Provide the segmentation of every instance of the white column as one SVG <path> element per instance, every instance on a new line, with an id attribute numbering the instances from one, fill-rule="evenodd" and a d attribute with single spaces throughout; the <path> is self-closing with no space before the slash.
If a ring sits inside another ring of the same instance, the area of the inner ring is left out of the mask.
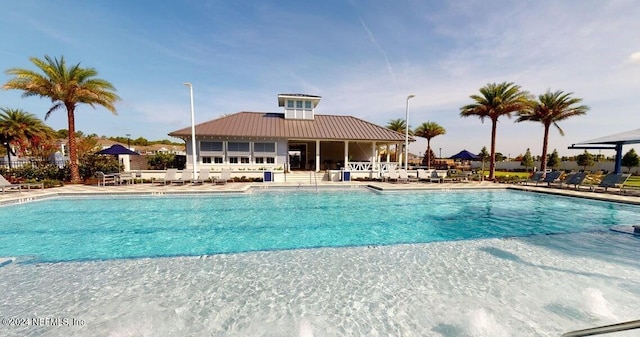
<path id="1" fill-rule="evenodd" d="M 376 161 L 377 161 L 376 148 L 376 142 L 372 142 L 371 145 L 371 151 L 372 149 L 371 156 L 371 169 L 374 170 Z"/>
<path id="2" fill-rule="evenodd" d="M 390 161 L 390 145 L 388 144 L 384 145 L 386 146 L 386 163 L 388 164 Z"/>
<path id="3" fill-rule="evenodd" d="M 344 168 L 346 169 L 348 162 L 348 155 L 349 143 L 350 142 L 346 141 L 344 143 Z"/>
<path id="4" fill-rule="evenodd" d="M 320 140 L 316 140 L 316 147 L 315 166 L 315 172 L 319 172 L 320 170 L 321 163 L 320 162 Z"/>

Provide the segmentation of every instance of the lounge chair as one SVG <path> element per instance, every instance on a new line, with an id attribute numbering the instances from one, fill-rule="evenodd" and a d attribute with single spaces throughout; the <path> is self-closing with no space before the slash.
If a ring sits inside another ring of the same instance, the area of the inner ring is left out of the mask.
<path id="1" fill-rule="evenodd" d="M 440 173 L 436 170 L 432 170 L 434 171 L 431 171 L 431 176 L 430 174 L 429 181 L 431 182 L 435 182 L 439 183 L 442 182 L 442 178 Z"/>
<path id="2" fill-rule="evenodd" d="M 537 171 L 533 173 L 533 174 L 530 178 L 522 182 L 526 185 L 527 185 L 530 183 L 535 183 L 537 187 L 538 182 L 539 183 L 542 182 L 545 176 L 545 172 L 543 171 Z"/>
<path id="3" fill-rule="evenodd" d="M 19 193 L 21 190 L 21 184 L 15 184 L 11 183 L 7 180 L 1 175 L 0 176 L 0 186 L 2 190 L 2 194 L 6 193 L 5 192 L 5 189 L 17 189 Z"/>
<path id="4" fill-rule="evenodd" d="M 226 184 L 231 178 L 231 171 L 227 169 L 223 169 L 221 172 L 221 176 L 220 177 L 215 179 L 214 183 L 217 184 Z"/>
<path id="5" fill-rule="evenodd" d="M 210 180 L 209 175 L 210 171 L 209 168 L 204 168 L 200 170 L 200 171 L 197 179 L 193 180 L 193 184 L 205 184 L 203 183 Z"/>
<path id="6" fill-rule="evenodd" d="M 98 179 L 97 184 L 99 186 L 105 186 L 108 184 L 116 185 L 118 183 L 119 175 L 117 174 L 105 174 L 104 172 L 100 171 L 96 171 L 94 176 Z"/>
<path id="7" fill-rule="evenodd" d="M 398 177 L 397 182 L 400 183 L 409 183 L 409 178 L 408 173 L 406 170 L 402 169 L 398 171 Z"/>
<path id="8" fill-rule="evenodd" d="M 180 178 L 176 178 L 170 182 L 173 184 L 180 184 L 184 185 L 186 183 L 190 182 L 192 179 L 192 171 L 186 169 L 181 171 L 181 175 Z"/>
<path id="9" fill-rule="evenodd" d="M 389 170 L 387 175 L 386 180 L 390 182 L 398 182 L 399 176 L 399 171 L 395 170 Z"/>
<path id="10" fill-rule="evenodd" d="M 574 185 L 574 188 L 578 190 L 578 186 L 582 184 L 582 182 L 586 179 L 587 175 L 586 173 L 582 172 L 576 172 L 568 177 L 568 178 L 565 182 L 566 186 Z"/>
<path id="11" fill-rule="evenodd" d="M 166 170 L 164 179 L 157 180 L 156 182 L 160 183 L 158 184 L 166 185 L 170 184 L 176 179 L 177 169 L 173 168 L 171 168 Z"/>
<path id="12" fill-rule="evenodd" d="M 563 172 L 561 171 L 551 171 L 553 172 L 548 172 L 542 180 L 543 183 L 547 183 L 547 187 L 551 185 L 551 183 L 557 182 Z"/>
<path id="13" fill-rule="evenodd" d="M 618 187 L 622 188 L 622 187 L 626 181 L 630 176 L 630 174 L 610 173 L 603 178 L 598 186 L 592 188 L 592 191 L 596 191 L 600 188 L 603 188 L 605 193 L 609 187 L 614 187 L 612 188 Z"/>
<path id="14" fill-rule="evenodd" d="M 432 170 L 417 169 L 417 177 L 419 181 L 422 180 L 429 180 L 430 178 L 431 172 Z"/>

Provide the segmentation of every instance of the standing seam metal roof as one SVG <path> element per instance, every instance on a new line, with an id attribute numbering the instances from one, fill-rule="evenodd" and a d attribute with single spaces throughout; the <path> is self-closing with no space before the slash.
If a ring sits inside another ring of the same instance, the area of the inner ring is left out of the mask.
<path id="1" fill-rule="evenodd" d="M 205 137 L 228 137 L 261 138 L 311 139 L 330 140 L 395 141 L 405 141 L 405 135 L 400 133 L 351 116 L 327 115 L 316 115 L 314 120 L 285 119 L 283 113 L 240 112 L 196 125 L 195 130 L 196 136 Z M 169 135 L 182 138 L 187 138 L 191 136 L 191 127 L 172 131 Z M 410 141 L 415 140 L 410 137 Z"/>

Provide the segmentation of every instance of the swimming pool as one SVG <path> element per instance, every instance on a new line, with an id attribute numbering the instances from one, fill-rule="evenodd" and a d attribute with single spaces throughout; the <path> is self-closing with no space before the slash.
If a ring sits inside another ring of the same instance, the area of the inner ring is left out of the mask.
<path id="1" fill-rule="evenodd" d="M 98 247 L 156 239 L 156 231 L 182 242 L 184 234 L 161 229 L 172 225 L 195 226 L 217 214 L 234 223 L 280 223 L 275 214 L 263 218 L 249 212 L 254 206 L 270 213 L 272 208 L 285 208 L 288 221 L 304 222 L 308 226 L 331 218 L 315 219 L 289 208 L 293 196 L 301 205 L 340 217 L 340 223 L 356 226 L 363 221 L 375 224 L 378 246 L 348 243 L 349 247 L 323 247 L 315 249 L 272 248 L 232 254 L 156 257 L 157 252 L 145 252 L 149 258 L 124 258 L 126 250 L 103 258 L 78 258 L 56 252 L 56 259 L 45 249 L 17 259 L 28 262 L 52 260 L 57 263 L 11 263 L 0 267 L 0 318 L 59 319 L 80 324 L 0 326 L 0 336 L 205 336 L 312 337 L 335 336 L 424 336 L 461 337 L 558 336 L 566 331 L 635 319 L 640 308 L 640 261 L 637 257 L 639 238 L 606 230 L 611 225 L 631 222 L 637 207 L 512 191 L 434 192 L 397 192 L 380 194 L 352 189 L 319 193 L 315 196 L 290 191 L 228 196 L 101 198 L 62 198 L 0 208 L 3 217 L 15 225 L 1 229 L 16 240 L 30 240 L 27 234 L 18 235 L 15 226 L 26 226 L 48 240 L 35 241 L 50 248 L 55 238 L 68 249 L 96 253 Z M 389 236 L 403 242 L 417 221 L 431 243 L 383 244 L 379 238 Z M 92 210 L 92 220 L 72 222 L 60 220 L 88 207 Z M 52 232 L 73 232 L 82 227 L 90 227 L 75 239 L 60 240 Z M 510 227 L 520 228 L 509 237 L 492 237 Z M 402 229 L 397 233 L 375 223 L 387 221 Z M 474 225 L 479 229 L 483 238 L 469 239 Z M 127 219 L 124 225 L 110 224 L 105 218 Z M 53 228 L 28 226 L 34 221 L 52 224 Z M 121 241 L 118 231 L 138 239 Z M 477 222 L 469 221 L 469 213 L 486 220 Z M 4 239 L 0 247 L 21 245 Z M 141 229 L 145 223 L 156 224 L 155 230 Z M 282 232 L 292 239 L 293 233 L 286 225 Z M 84 249 L 83 237 L 94 249 Z M 635 330 L 615 336 L 635 336 Z M 87 206 L 95 202 L 103 205 L 99 209 Z M 140 233 L 124 230 L 138 226 Z M 549 226 L 548 218 L 560 223 Z M 368 233 L 364 228 L 353 233 Z M 187 235 L 202 235 L 190 230 Z M 245 216 L 230 217 L 237 212 Z M 253 240 L 269 237 L 263 234 Z"/>
<path id="2" fill-rule="evenodd" d="M 55 198 L 29 203 L 0 207 L 0 219 L 5 219 L 0 225 L 0 256 L 16 257 L 21 262 L 51 262 L 150 257 L 185 256 L 326 247 L 371 246 L 524 236 L 539 234 L 569 233 L 604 230 L 613 225 L 634 223 L 640 207 L 636 206 L 508 190 L 489 190 L 429 192 L 406 191 L 380 193 L 365 189 L 348 189 L 336 191 L 257 190 L 250 194 L 224 195 Z"/>

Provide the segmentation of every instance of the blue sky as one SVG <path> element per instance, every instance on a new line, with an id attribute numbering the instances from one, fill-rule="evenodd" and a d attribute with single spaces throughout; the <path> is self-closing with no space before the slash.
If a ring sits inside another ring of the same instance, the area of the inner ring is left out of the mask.
<path id="1" fill-rule="evenodd" d="M 490 122 L 481 123 L 478 118 L 459 118 L 459 110 L 486 83 L 510 81 L 537 95 L 549 89 L 572 92 L 591 108 L 587 115 L 560 122 L 566 136 L 552 129 L 549 148 L 573 156 L 579 151 L 565 149 L 573 143 L 638 128 L 640 114 L 640 7 L 636 0 L 444 1 L 219 1 L 185 0 L 148 2 L 128 1 L 22 1 L 2 1 L 0 68 L 33 68 L 28 57 L 64 56 L 69 63 L 96 68 L 100 77 L 113 83 L 122 99 L 117 105 L 118 117 L 103 109 L 80 106 L 76 113 L 76 129 L 90 134 L 168 139 L 167 133 L 190 125 L 189 91 L 182 83 L 193 83 L 196 123 L 241 111 L 280 111 L 276 98 L 278 93 L 302 93 L 323 96 L 316 113 L 355 116 L 383 126 L 391 119 L 404 118 L 407 94 L 415 94 L 409 105 L 411 127 L 433 120 L 445 128 L 448 134 L 432 139 L 432 147 L 447 157 L 465 148 L 473 152 L 490 145 Z M 542 128 L 538 123 L 512 123 L 516 119 L 501 118 L 498 128 L 497 151 L 513 157 L 531 147 L 532 154 L 541 154 Z M 19 91 L 0 91 L 0 107 L 21 108 L 42 118 L 52 102 L 34 97 L 22 98 Z M 45 122 L 55 129 L 67 128 L 66 112 L 57 111 Z M 410 147 L 411 152 L 424 152 L 426 141 L 420 140 Z M 3 73 L 2 84 L 10 78 Z"/>

